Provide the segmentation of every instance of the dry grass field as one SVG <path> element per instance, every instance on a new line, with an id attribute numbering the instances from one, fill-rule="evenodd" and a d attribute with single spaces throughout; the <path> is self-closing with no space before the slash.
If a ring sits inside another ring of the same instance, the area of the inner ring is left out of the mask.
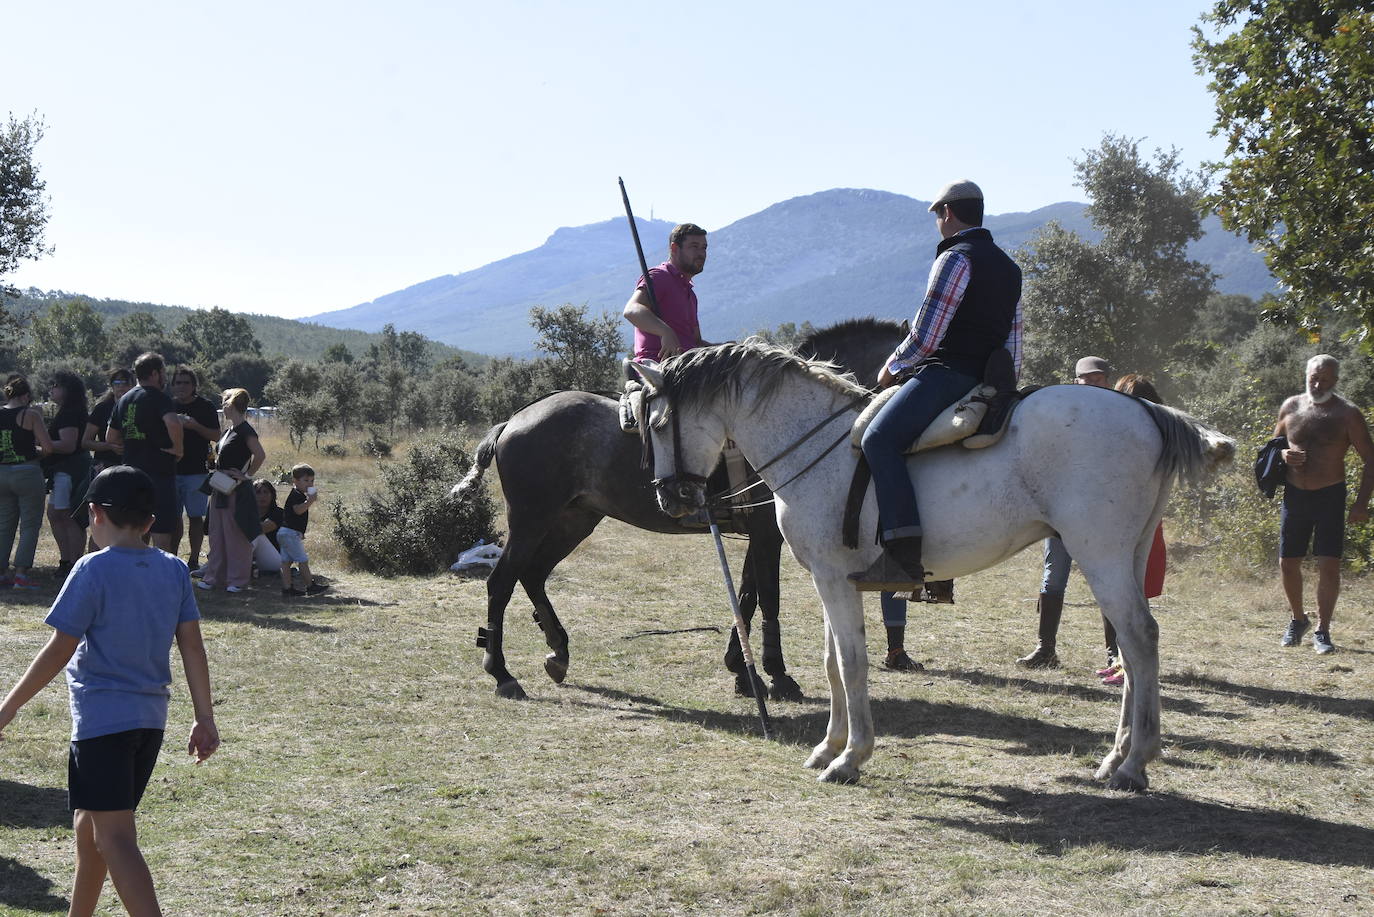
<path id="1" fill-rule="evenodd" d="M 1077 574 L 1070 586 L 1057 671 L 1025 672 L 1011 662 L 1033 644 L 1038 558 L 1033 552 L 960 583 L 957 606 L 913 606 L 908 648 L 927 668 L 919 673 L 871 672 L 878 747 L 859 786 L 820 785 L 801 765 L 827 720 L 818 602 L 802 570 L 784 560 L 784 644 L 807 701 L 770 704 L 778 737 L 762 740 L 752 700 L 732 696 L 732 678 L 719 666 L 730 615 L 709 538 L 646 535 L 608 521 L 556 572 L 549 590 L 571 635 L 572 669 L 561 687 L 542 674 L 543 642 L 520 595 L 507 616 L 509 664 L 531 696 L 525 703 L 497 699 L 472 638 L 485 617 L 484 583 L 452 576 L 388 580 L 344 568 L 320 511 L 308 539 L 315 568 L 335 582 L 328 595 L 283 603 L 271 579 L 246 596 L 200 595 L 224 747 L 201 768 L 179 753 L 191 715 L 183 684 L 175 684 L 167 744 L 139 814 L 141 839 L 169 915 L 522 914 L 1374 914 L 1374 580 L 1349 581 L 1333 631 L 1337 654 L 1278 648 L 1285 615 L 1273 577 L 1221 572 L 1201 553 L 1174 568 L 1156 610 L 1162 633 L 1164 751 L 1144 796 L 1109 792 L 1090 778 L 1115 729 L 1120 693 L 1093 678 L 1102 637 L 1096 608 Z M 0 914 L 42 915 L 65 911 L 73 842 L 65 805 L 66 697 L 59 680 L 25 708 L 0 745 Z M 46 637 L 42 618 L 56 585 L 34 593 L 0 592 L 0 683 L 11 684 Z M 317 459 L 325 499 L 361 494 L 376 473 L 369 461 Z M 881 660 L 882 632 L 876 600 L 868 607 L 870 658 Z M 269 439 L 270 465 L 293 462 L 282 441 Z M 642 630 L 712 628 L 706 631 L 640 636 Z M 39 564 L 56 562 L 46 531 Z M 100 913 L 122 913 L 110 889 Z M 728 544 L 737 566 L 744 544 Z"/>

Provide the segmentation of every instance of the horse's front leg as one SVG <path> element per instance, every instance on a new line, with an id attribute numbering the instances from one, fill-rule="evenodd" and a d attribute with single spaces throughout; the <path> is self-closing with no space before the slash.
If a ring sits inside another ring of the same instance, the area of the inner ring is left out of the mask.
<path id="1" fill-rule="evenodd" d="M 488 605 L 487 612 L 487 628 L 479 628 L 477 645 L 484 649 L 483 669 L 497 681 L 496 694 L 502 697 L 522 700 L 527 698 L 526 692 L 507 668 L 503 648 L 504 613 L 511 597 L 518 578 L 518 558 L 510 540 L 487 580 Z"/>
<path id="2" fill-rule="evenodd" d="M 828 614 L 824 619 L 823 629 L 824 633 L 823 662 L 830 688 L 830 713 L 825 740 L 815 747 L 804 766 L 813 769 L 825 769 L 844 750 L 848 736 L 848 721 L 846 697 L 840 672 L 838 654 Z"/>
<path id="3" fill-rule="evenodd" d="M 833 747 L 841 728 L 836 722 L 837 712 L 843 715 L 847 734 L 843 751 L 832 760 L 819 778 L 827 782 L 853 783 L 859 779 L 861 766 L 871 757 L 874 746 L 874 730 L 867 685 L 868 661 L 863 618 L 862 599 L 847 580 L 845 572 L 831 572 L 815 575 L 815 582 L 823 604 L 829 634 L 827 668 L 830 673 L 832 664 L 837 672 L 831 675 L 832 701 L 832 718 L 826 747 Z M 843 707 L 835 700 L 843 696 Z"/>

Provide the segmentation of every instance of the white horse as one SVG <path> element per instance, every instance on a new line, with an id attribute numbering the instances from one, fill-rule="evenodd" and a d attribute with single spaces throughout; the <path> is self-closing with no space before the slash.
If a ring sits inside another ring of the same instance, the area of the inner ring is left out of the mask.
<path id="1" fill-rule="evenodd" d="M 1001 443 L 979 451 L 949 446 L 909 457 L 924 529 L 924 562 L 929 579 L 951 579 L 985 569 L 1058 532 L 1117 632 L 1126 680 L 1116 741 L 1096 773 L 1115 789 L 1146 789 L 1145 765 L 1159 753 L 1158 628 L 1143 593 L 1144 571 L 1153 536 L 1177 475 L 1195 476 L 1231 459 L 1235 442 L 1179 412 L 1096 387 L 1064 385 L 1041 389 L 1020 404 Z M 846 574 L 867 568 L 881 549 L 866 537 L 855 551 L 841 545 L 842 516 L 856 456 L 848 444 L 824 451 L 855 418 L 843 406 L 868 394 L 827 364 L 805 361 L 777 348 L 750 341 L 694 350 L 664 363 L 660 371 L 640 368 L 649 393 L 649 417 L 659 504 L 667 514 L 680 517 L 704 502 L 703 481 L 727 437 L 735 442 L 775 494 L 779 525 L 794 556 L 811 573 L 824 607 L 824 661 L 831 689 L 831 712 L 826 736 L 805 762 L 827 782 L 855 782 L 874 745 L 861 600 Z M 870 487 L 860 518 L 860 533 L 877 532 L 877 505 Z"/>

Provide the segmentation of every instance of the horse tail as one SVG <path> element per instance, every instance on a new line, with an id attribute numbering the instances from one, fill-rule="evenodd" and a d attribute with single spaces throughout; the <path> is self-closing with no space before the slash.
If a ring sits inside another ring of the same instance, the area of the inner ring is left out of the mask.
<path id="1" fill-rule="evenodd" d="M 1229 463 L 1235 455 L 1236 441 L 1206 426 L 1186 413 L 1139 398 L 1138 403 L 1145 409 L 1158 428 L 1163 438 L 1163 447 L 1157 466 L 1167 479 L 1180 478 L 1186 481 L 1193 482 Z"/>
<path id="2" fill-rule="evenodd" d="M 472 467 L 467 474 L 451 491 L 451 496 L 460 503 L 467 499 L 479 484 L 484 472 L 493 460 L 498 440 L 508 421 L 503 421 L 490 429 L 477 448 Z"/>

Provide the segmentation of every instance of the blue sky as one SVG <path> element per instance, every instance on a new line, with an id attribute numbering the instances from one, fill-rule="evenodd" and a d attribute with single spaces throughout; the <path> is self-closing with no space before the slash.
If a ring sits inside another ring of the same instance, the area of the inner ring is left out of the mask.
<path id="1" fill-rule="evenodd" d="M 1144 139 L 1144 148 L 1177 146 L 1189 165 L 1219 157 L 1211 96 L 1191 65 L 1190 32 L 1207 3 L 827 2 L 558 3 L 550 2 L 241 2 L 230 5 L 75 1 L 9 5 L 0 115 L 39 112 L 48 127 L 36 154 L 52 199 L 48 236 L 57 253 L 21 267 L 11 282 L 104 297 L 301 316 L 357 304 L 438 275 L 460 272 L 539 245 L 558 227 L 610 219 L 621 212 L 616 177 L 624 175 L 639 213 L 717 228 L 781 200 L 834 187 L 870 187 L 927 199 L 948 179 L 968 176 L 982 184 L 992 213 L 1084 198 L 1073 184 L 1072 160 L 1108 132 Z"/>

